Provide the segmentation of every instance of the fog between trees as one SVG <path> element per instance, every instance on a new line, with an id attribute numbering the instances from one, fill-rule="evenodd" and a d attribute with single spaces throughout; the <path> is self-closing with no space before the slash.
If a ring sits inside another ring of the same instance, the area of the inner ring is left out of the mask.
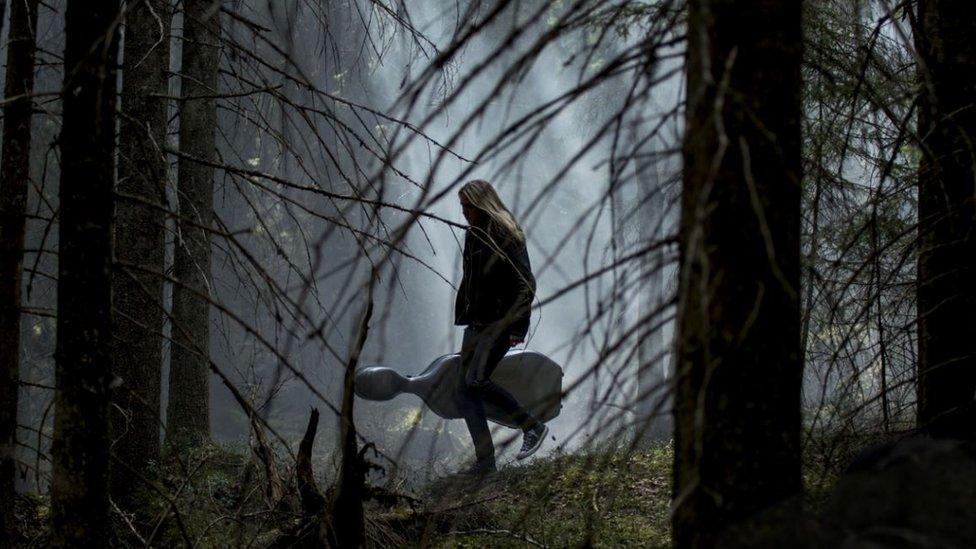
<path id="1" fill-rule="evenodd" d="M 211 535 L 181 518 L 178 490 L 162 480 L 173 467 L 189 480 L 207 448 L 222 448 L 249 458 L 248 480 L 268 510 L 304 518 L 290 535 L 340 544 L 378 543 L 362 485 L 409 494 L 458 469 L 473 451 L 462 422 L 441 420 L 411 395 L 380 403 L 352 399 L 350 375 L 357 366 L 382 365 L 412 375 L 461 344 L 453 313 L 465 225 L 455 191 L 475 177 L 491 181 L 523 227 L 538 286 L 526 348 L 546 354 L 565 368 L 563 405 L 540 459 L 674 445 L 673 544 L 712 545 L 726 526 L 802 491 L 801 467 L 811 459 L 836 472 L 865 438 L 924 433 L 957 439 L 971 436 L 973 378 L 968 280 L 971 212 L 972 52 L 956 1 L 815 0 L 774 9 L 761 2 L 510 1 L 234 0 L 53 1 L 10 0 L 4 18 L 3 265 L 3 493 L 51 494 L 52 541 L 109 540 L 156 545 L 165 530 L 187 545 Z M 494 435 L 501 467 L 513 460 L 518 432 L 499 428 Z M 311 407 L 321 412 L 313 451 L 307 428 Z M 148 512 L 147 497 L 170 503 Z M 805 487 L 832 483 L 826 472 Z"/>

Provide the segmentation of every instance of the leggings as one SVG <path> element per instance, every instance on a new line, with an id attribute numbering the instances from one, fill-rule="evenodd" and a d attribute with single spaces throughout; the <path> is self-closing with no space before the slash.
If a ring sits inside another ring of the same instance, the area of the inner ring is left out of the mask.
<path id="1" fill-rule="evenodd" d="M 497 335 L 491 326 L 468 326 L 464 331 L 461 352 L 461 374 L 463 383 L 459 384 L 458 405 L 472 438 L 478 463 L 494 463 L 494 450 L 483 403 L 487 402 L 499 408 L 524 430 L 538 423 L 519 403 L 510 392 L 491 381 L 490 376 L 508 349 L 508 334 L 504 333 Z"/>

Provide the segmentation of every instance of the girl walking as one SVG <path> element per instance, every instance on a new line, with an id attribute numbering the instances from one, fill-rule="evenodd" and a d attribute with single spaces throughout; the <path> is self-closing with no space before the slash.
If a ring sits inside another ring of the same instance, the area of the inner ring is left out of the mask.
<path id="1" fill-rule="evenodd" d="M 529 325 L 531 308 L 536 286 L 529 262 L 523 230 L 489 183 L 481 179 L 464 184 L 458 192 L 463 214 L 469 225 L 465 238 L 463 254 L 463 275 L 455 303 L 455 324 L 465 326 L 461 350 L 461 376 L 458 403 L 474 443 L 476 460 L 468 474 L 483 475 L 496 471 L 494 450 L 483 403 L 488 402 L 503 410 L 523 431 L 523 445 L 516 459 L 525 459 L 538 450 L 548 431 L 547 427 L 529 414 L 509 392 L 491 381 L 490 376 L 509 348 L 524 341 Z"/>

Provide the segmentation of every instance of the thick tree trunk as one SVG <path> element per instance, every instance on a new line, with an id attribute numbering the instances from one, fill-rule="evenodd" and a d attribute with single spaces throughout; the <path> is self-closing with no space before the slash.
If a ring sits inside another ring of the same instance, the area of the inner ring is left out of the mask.
<path id="1" fill-rule="evenodd" d="M 692 0 L 689 4 L 687 68 L 687 103 L 680 247 L 681 259 L 676 380 L 673 539 L 676 547 L 705 547 L 713 545 L 728 527 L 800 491 L 800 397 L 802 369 L 799 341 L 801 126 L 801 2 L 770 2 L 762 0 Z"/>
<path id="2" fill-rule="evenodd" d="M 33 91 L 36 46 L 34 32 L 37 22 L 38 0 L 16 1 L 11 6 L 6 79 L 4 95 L 8 102 L 4 107 L 2 165 L 0 169 L 0 501 L 5 502 L 0 511 L 0 534 L 13 535 L 13 504 L 15 493 L 15 454 L 18 399 L 20 340 L 20 315 L 23 253 L 26 223 L 25 211 L 28 186 L 33 102 L 30 96 Z M 5 14 L 0 1 L 0 21 Z"/>
<path id="3" fill-rule="evenodd" d="M 918 344 L 918 424 L 933 435 L 964 438 L 976 434 L 976 412 L 973 401 L 976 390 L 976 219 L 976 170 L 976 40 L 976 21 L 969 13 L 970 3 L 963 0 L 919 0 L 915 37 L 919 60 L 920 83 L 918 133 L 922 140 L 922 158 L 919 169 Z"/>
<path id="4" fill-rule="evenodd" d="M 70 0 L 65 13 L 65 82 L 63 100 L 63 126 L 60 139 L 61 159 L 57 320 L 55 415 L 52 449 L 52 544 L 56 546 L 106 546 L 108 535 L 108 479 L 109 457 L 108 415 L 112 374 L 111 333 L 111 282 L 113 191 L 115 171 L 115 139 L 119 0 Z"/>
<path id="5" fill-rule="evenodd" d="M 122 382 L 115 395 L 120 411 L 112 417 L 115 460 L 123 464 L 112 470 L 112 496 L 117 503 L 126 505 L 140 482 L 129 472 L 133 470 L 145 475 L 151 462 L 158 461 L 160 453 L 160 395 L 162 359 L 164 242 L 164 211 L 167 174 L 167 162 L 162 148 L 166 142 L 168 89 L 170 0 L 130 0 L 125 19 L 120 156 L 115 233 L 117 259 L 123 264 L 139 265 L 146 270 L 133 271 L 117 265 L 113 273 L 114 290 L 115 374 Z"/>
<path id="6" fill-rule="evenodd" d="M 173 289 L 173 321 L 183 328 L 173 330 L 174 335 L 169 384 L 169 400 L 167 412 L 167 443 L 172 447 L 197 444 L 209 438 L 209 356 L 198 354 L 197 349 L 209 354 L 209 303 L 198 295 L 211 293 L 211 248 L 209 231 L 213 217 L 213 168 L 205 163 L 215 160 L 216 113 L 214 95 L 217 89 L 217 78 L 220 28 L 219 3 L 212 0 L 185 0 L 181 78 L 182 98 L 180 113 L 180 148 L 178 192 L 179 202 L 178 234 L 174 259 L 174 275 L 178 282 Z"/>

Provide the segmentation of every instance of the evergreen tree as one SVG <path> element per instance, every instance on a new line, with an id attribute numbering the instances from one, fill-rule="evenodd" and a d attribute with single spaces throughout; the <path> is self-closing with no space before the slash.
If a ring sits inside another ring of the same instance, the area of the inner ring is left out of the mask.
<path id="1" fill-rule="evenodd" d="M 112 417 L 115 463 L 112 473 L 112 496 L 121 505 L 134 493 L 137 483 L 131 471 L 145 472 L 150 463 L 158 461 L 160 453 L 160 395 L 162 358 L 164 242 L 167 161 L 162 148 L 166 142 L 169 48 L 170 0 L 131 0 L 125 15 L 119 156 L 115 232 L 117 265 L 113 273 L 115 349 L 114 358 L 115 374 L 122 382 L 115 395 L 120 413 Z"/>
<path id="2" fill-rule="evenodd" d="M 5 94 L 2 153 L 2 164 L 0 168 L 0 501 L 6 502 L 0 511 L 0 532 L 12 536 L 15 483 L 15 460 L 20 354 L 20 324 L 21 292 L 26 221 L 25 212 L 29 178 L 34 77 L 36 43 L 34 34 L 37 24 L 38 0 L 16 1 L 11 4 Z M 0 21 L 4 17 L 3 2 L 0 2 Z"/>
<path id="3" fill-rule="evenodd" d="M 108 420 L 112 375 L 111 282 L 113 195 L 115 176 L 115 147 L 119 0 L 70 0 L 65 11 L 65 79 L 63 91 L 63 124 L 60 139 L 61 159 L 57 317 L 55 415 L 52 454 L 51 514 L 53 522 L 51 542 L 58 547 L 107 546 L 109 531 L 108 508 L 109 433 Z"/>
<path id="4" fill-rule="evenodd" d="M 213 219 L 213 189 L 215 150 L 217 78 L 220 28 L 219 3 L 212 0 L 185 0 L 181 76 L 182 94 L 180 115 L 178 181 L 179 212 L 178 231 L 174 261 L 173 319 L 174 323 L 167 418 L 167 442 L 172 448 L 209 439 L 209 303 L 206 298 L 212 290 L 210 227 Z"/>
<path id="5" fill-rule="evenodd" d="M 934 435 L 963 438 L 976 434 L 976 408 L 973 401 L 976 390 L 976 286 L 972 283 L 976 272 L 976 179 L 974 143 L 976 139 L 976 43 L 973 39 L 976 22 L 969 12 L 970 3 L 960 0 L 918 0 L 915 33 L 919 77 L 918 128 L 922 149 L 918 178 L 919 253 L 918 258 L 918 424 Z"/>
<path id="6" fill-rule="evenodd" d="M 800 395 L 802 372 L 800 345 L 800 231 L 802 2 L 694 0 L 689 3 L 683 190 L 679 234 L 680 268 L 676 370 L 673 540 L 676 547 L 706 547 L 714 545 L 726 528 L 800 491 Z"/>

